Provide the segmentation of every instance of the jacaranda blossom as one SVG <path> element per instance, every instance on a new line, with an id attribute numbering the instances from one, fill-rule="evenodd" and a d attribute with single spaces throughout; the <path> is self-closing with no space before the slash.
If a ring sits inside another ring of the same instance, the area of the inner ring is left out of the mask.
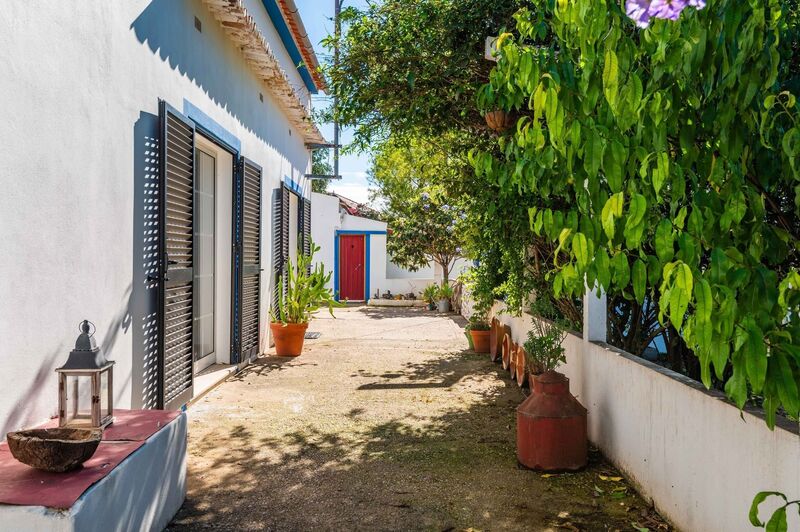
<path id="1" fill-rule="evenodd" d="M 626 10 L 627 14 L 634 22 L 638 26 L 644 28 L 648 26 L 651 18 L 657 18 L 671 20 L 677 20 L 685 7 L 694 7 L 697 9 L 703 9 L 706 4 L 706 0 L 626 0 Z"/>

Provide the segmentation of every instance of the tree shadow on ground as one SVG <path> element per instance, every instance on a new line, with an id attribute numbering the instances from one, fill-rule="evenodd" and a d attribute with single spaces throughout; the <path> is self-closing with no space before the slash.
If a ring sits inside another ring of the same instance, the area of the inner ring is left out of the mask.
<path id="1" fill-rule="evenodd" d="M 363 407 L 344 408 L 335 416 L 276 419 L 263 412 L 263 426 L 234 424 L 225 431 L 210 430 L 192 445 L 193 461 L 188 499 L 168 530 L 207 528 L 229 530 L 397 530 L 453 530 L 470 528 L 498 530 L 543 530 L 551 527 L 578 530 L 631 529 L 633 522 L 655 530 L 665 526 L 624 480 L 612 480 L 620 475 L 594 451 L 589 466 L 578 474 L 544 476 L 518 467 L 515 454 L 515 409 L 524 397 L 499 366 L 491 364 L 486 357 L 462 351 L 419 363 L 407 363 L 390 375 L 356 374 L 382 382 L 446 384 L 429 390 L 402 390 L 374 392 L 375 388 L 360 388 L 354 394 L 364 394 Z M 263 371 L 280 371 L 286 363 L 272 367 L 266 358 Z M 387 410 L 379 413 L 378 400 L 385 401 Z M 400 394 L 392 401 L 387 394 Z"/>

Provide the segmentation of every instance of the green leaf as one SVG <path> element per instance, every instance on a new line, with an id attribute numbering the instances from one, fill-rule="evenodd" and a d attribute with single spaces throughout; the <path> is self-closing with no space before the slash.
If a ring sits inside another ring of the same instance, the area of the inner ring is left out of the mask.
<path id="1" fill-rule="evenodd" d="M 615 233 L 615 225 L 616 219 L 621 217 L 624 200 L 624 196 L 621 192 L 611 196 L 603 207 L 601 215 L 603 228 L 609 240 L 613 240 Z"/>
<path id="2" fill-rule="evenodd" d="M 793 373 L 789 360 L 783 352 L 776 350 L 771 355 L 770 360 L 770 364 L 776 364 L 778 374 L 778 378 L 776 382 L 780 399 L 787 413 L 792 416 L 797 417 L 800 412 L 800 395 L 798 391 L 798 386 Z"/>
<path id="3" fill-rule="evenodd" d="M 769 496 L 777 496 L 783 498 L 784 502 L 787 502 L 786 496 L 783 493 L 771 491 L 764 491 L 757 494 L 752 501 L 749 513 L 749 519 L 751 524 L 756 527 L 763 527 L 764 523 L 759 520 L 758 515 L 758 508 Z"/>
<path id="4" fill-rule="evenodd" d="M 674 281 L 670 291 L 669 307 L 670 315 L 670 321 L 675 328 L 680 332 L 683 322 L 686 313 L 692 292 L 693 286 L 693 280 L 692 273 L 687 264 L 680 263 L 675 267 Z"/>
<path id="5" fill-rule="evenodd" d="M 610 188 L 613 193 L 621 192 L 623 187 L 624 170 L 625 160 L 627 156 L 625 147 L 618 140 L 612 140 L 606 147 L 603 160 L 603 170 Z"/>
<path id="6" fill-rule="evenodd" d="M 636 299 L 639 304 L 643 304 L 646 293 L 647 271 L 645 263 L 640 259 L 637 258 L 633 264 L 632 273 L 633 288 Z"/>
<path id="7" fill-rule="evenodd" d="M 656 194 L 658 194 L 669 176 L 669 158 L 667 152 L 660 152 L 657 157 L 657 163 L 656 168 L 653 169 L 653 184 Z"/>
<path id="8" fill-rule="evenodd" d="M 592 129 L 589 132 L 588 137 L 584 146 L 584 167 L 588 176 L 592 179 L 598 175 L 603 158 L 604 148 L 604 142 L 596 130 Z"/>
<path id="9" fill-rule="evenodd" d="M 590 254 L 587 240 L 584 234 L 580 233 L 576 233 L 573 238 L 572 243 L 572 250 L 578 264 L 582 270 L 585 270 L 589 263 L 590 259 Z"/>
<path id="10" fill-rule="evenodd" d="M 660 262 L 665 264 L 673 259 L 674 255 L 673 228 L 669 219 L 662 219 L 659 223 L 656 229 L 655 242 L 656 253 Z"/>
<path id="11" fill-rule="evenodd" d="M 626 288 L 630 281 L 630 268 L 627 257 L 624 253 L 618 253 L 613 257 L 612 262 L 614 270 L 614 281 L 617 287 Z"/>
<path id="12" fill-rule="evenodd" d="M 644 196 L 638 194 L 634 194 L 631 199 L 628 216 L 624 232 L 627 244 L 629 248 L 637 248 L 640 244 L 644 229 L 644 219 L 647 209 L 647 202 Z"/>
<path id="13" fill-rule="evenodd" d="M 698 323 L 706 324 L 710 324 L 713 307 L 713 300 L 709 283 L 701 277 L 695 287 L 696 315 L 698 319 Z"/>
<path id="14" fill-rule="evenodd" d="M 767 353 L 765 339 L 762 331 L 752 318 L 747 318 L 742 324 L 746 329 L 747 339 L 744 345 L 744 352 L 747 375 L 753 389 L 753 393 L 759 393 L 763 388 L 767 370 Z"/>
<path id="15" fill-rule="evenodd" d="M 788 528 L 786 509 L 786 505 L 777 509 L 767 523 L 765 528 L 766 532 L 787 532 Z"/>
<path id="16" fill-rule="evenodd" d="M 616 109 L 619 92 L 619 68 L 617 56 L 613 49 L 609 48 L 605 53 L 603 75 L 603 81 L 604 93 L 609 104 L 613 110 Z"/>

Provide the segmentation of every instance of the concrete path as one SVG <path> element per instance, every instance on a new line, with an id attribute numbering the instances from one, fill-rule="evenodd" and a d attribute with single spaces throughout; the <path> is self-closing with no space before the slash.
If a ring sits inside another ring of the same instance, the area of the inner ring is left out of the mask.
<path id="1" fill-rule="evenodd" d="M 667 528 L 619 475 L 594 451 L 589 468 L 580 474 L 547 476 L 518 468 L 515 453 L 515 409 L 525 396 L 487 356 L 467 352 L 461 317 L 438 315 L 423 309 L 385 309 L 360 307 L 337 310 L 337 320 L 321 313 L 309 329 L 323 333 L 319 339 L 307 341 L 305 353 L 297 359 L 263 358 L 210 393 L 189 409 L 189 495 L 169 530 L 277 530 L 633 530 L 634 524 L 655 530 Z"/>

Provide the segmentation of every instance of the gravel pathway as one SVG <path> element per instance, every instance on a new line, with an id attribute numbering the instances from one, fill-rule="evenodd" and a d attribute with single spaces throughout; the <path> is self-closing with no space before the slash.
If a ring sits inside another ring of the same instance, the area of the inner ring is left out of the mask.
<path id="1" fill-rule="evenodd" d="M 308 329 L 323 333 L 318 340 L 307 340 L 304 355 L 295 359 L 264 357 L 218 387 L 189 409 L 189 492 L 186 502 L 168 530 L 635 530 L 633 525 L 661 531 L 667 527 L 619 474 L 594 451 L 588 469 L 572 475 L 544 475 L 519 468 L 515 456 L 515 409 L 525 396 L 487 356 L 467 352 L 462 318 L 416 309 L 380 309 L 362 307 L 337 310 L 337 320 L 321 314 Z"/>

